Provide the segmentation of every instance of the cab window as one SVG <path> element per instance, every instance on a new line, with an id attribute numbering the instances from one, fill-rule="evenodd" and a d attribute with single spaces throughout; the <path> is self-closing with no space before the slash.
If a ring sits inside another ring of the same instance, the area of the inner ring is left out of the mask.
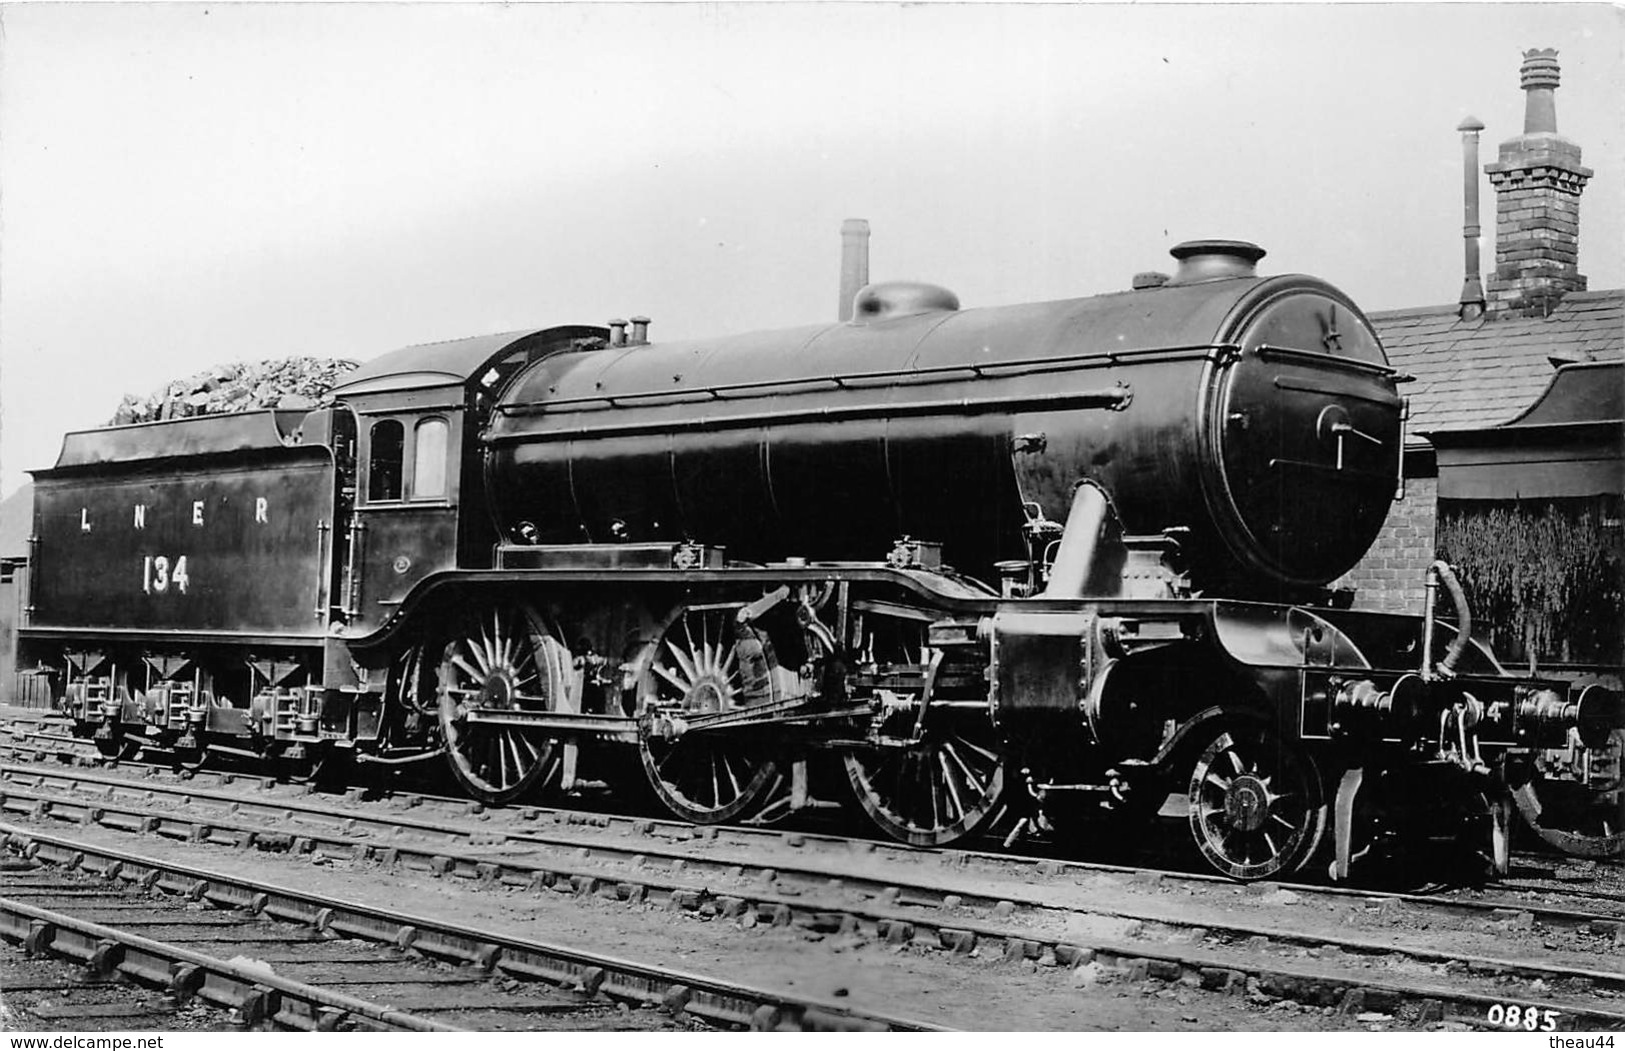
<path id="1" fill-rule="evenodd" d="M 367 497 L 370 502 L 398 500 L 402 498 L 402 472 L 404 448 L 404 426 L 397 420 L 383 420 L 374 424 L 370 430 Z"/>
<path id="2" fill-rule="evenodd" d="M 413 479 L 411 493 L 413 499 L 425 499 L 443 497 L 446 491 L 448 437 L 450 428 L 444 418 L 429 418 L 421 421 L 415 427 Z"/>

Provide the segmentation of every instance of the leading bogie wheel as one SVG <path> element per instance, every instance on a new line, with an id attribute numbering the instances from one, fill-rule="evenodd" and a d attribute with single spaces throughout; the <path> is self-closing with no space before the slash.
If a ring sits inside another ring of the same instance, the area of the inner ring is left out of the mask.
<path id="1" fill-rule="evenodd" d="M 1545 843 L 1575 857 L 1625 858 L 1625 729 L 1613 729 L 1597 747 L 1548 750 L 1538 754 L 1513 780 L 1513 800 L 1526 823 Z M 1546 776 L 1565 765 L 1567 778 Z M 1573 761 L 1575 755 L 1584 756 L 1583 766 Z"/>
<path id="2" fill-rule="evenodd" d="M 644 728 L 639 740 L 640 758 L 654 794 L 666 808 L 682 818 L 706 825 L 752 817 L 784 780 L 771 749 L 758 737 L 741 730 L 688 730 L 685 722 L 694 717 L 738 711 L 776 698 L 775 669 L 769 652 L 756 635 L 739 631 L 736 606 L 725 605 L 681 609 L 668 625 L 646 668 L 640 691 Z"/>
<path id="3" fill-rule="evenodd" d="M 560 766 L 554 740 L 525 726 L 518 715 L 554 711 L 563 707 L 571 678 L 569 652 L 530 606 L 517 603 L 489 608 L 467 616 L 439 651 L 437 695 L 439 727 L 453 776 L 472 797 L 491 805 L 505 804 L 544 784 Z M 501 722 L 504 713 L 514 713 L 515 722 Z"/>
<path id="4" fill-rule="evenodd" d="M 1319 847 L 1327 829 L 1329 809 L 1318 769 L 1309 754 L 1261 726 L 1234 725 L 1218 729 L 1196 762 L 1188 791 L 1189 823 L 1195 843 L 1205 861 L 1222 874 L 1241 880 L 1256 880 L 1289 875 L 1309 861 Z"/>

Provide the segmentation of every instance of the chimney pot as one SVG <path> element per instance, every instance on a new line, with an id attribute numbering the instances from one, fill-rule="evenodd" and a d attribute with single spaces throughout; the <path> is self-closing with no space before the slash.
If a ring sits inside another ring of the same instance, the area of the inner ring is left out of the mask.
<path id="1" fill-rule="evenodd" d="M 610 330 L 609 345 L 613 347 L 626 346 L 626 332 L 627 320 L 616 318 L 608 321 L 607 326 Z"/>
<path id="2" fill-rule="evenodd" d="M 650 323 L 650 318 L 641 315 L 630 318 L 631 327 L 630 345 L 645 345 L 649 342 L 647 334 Z"/>
<path id="3" fill-rule="evenodd" d="M 1560 72 L 1556 49 L 1533 49 L 1525 52 L 1521 71 L 1521 86 L 1526 92 L 1526 108 L 1524 134 L 1556 134 L 1555 89 L 1559 86 Z"/>

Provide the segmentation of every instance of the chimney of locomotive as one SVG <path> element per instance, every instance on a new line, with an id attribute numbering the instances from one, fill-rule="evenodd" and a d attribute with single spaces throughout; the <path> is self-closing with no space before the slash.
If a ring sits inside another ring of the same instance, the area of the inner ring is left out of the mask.
<path id="1" fill-rule="evenodd" d="M 650 318 L 640 315 L 631 317 L 631 327 L 630 345 L 640 346 L 649 344 L 648 334 L 648 328 L 650 324 Z"/>
<path id="2" fill-rule="evenodd" d="M 1580 164 L 1581 149 L 1556 131 L 1555 92 L 1560 80 L 1556 49 L 1533 49 L 1522 53 L 1521 86 L 1526 93 L 1524 134 L 1500 143 L 1498 162 L 1484 167 L 1497 194 L 1496 267 L 1487 284 L 1489 316 L 1545 316 L 1567 292 L 1586 290 L 1588 280 L 1578 272 L 1578 207 L 1580 195 L 1593 172 Z"/>
<path id="3" fill-rule="evenodd" d="M 1459 301 L 1459 317 L 1469 321 L 1481 317 L 1485 311 L 1485 295 L 1481 279 L 1480 248 L 1478 161 L 1479 134 L 1486 126 L 1475 117 L 1469 116 L 1462 121 L 1457 130 L 1462 134 L 1464 172 L 1464 227 L 1465 277 Z"/>
<path id="4" fill-rule="evenodd" d="M 854 311 L 854 300 L 858 292 L 869 283 L 869 249 L 870 227 L 865 219 L 846 219 L 841 226 L 842 248 L 839 296 L 838 319 L 843 322 L 851 321 Z"/>
<path id="5" fill-rule="evenodd" d="M 610 331 L 609 346 L 614 347 L 626 346 L 626 328 L 628 323 L 625 319 L 609 319 L 606 324 Z"/>
<path id="6" fill-rule="evenodd" d="M 1267 254 L 1264 249 L 1252 242 L 1216 239 L 1187 241 L 1173 247 L 1169 252 L 1180 264 L 1175 275 L 1165 283 L 1171 286 L 1184 285 L 1233 278 L 1248 278 L 1256 276 L 1256 263 Z"/>

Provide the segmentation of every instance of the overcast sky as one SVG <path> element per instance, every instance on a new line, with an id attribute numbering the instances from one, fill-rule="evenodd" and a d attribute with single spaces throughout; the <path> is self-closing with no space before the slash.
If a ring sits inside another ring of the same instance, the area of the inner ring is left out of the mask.
<path id="1" fill-rule="evenodd" d="M 1166 248 L 1190 237 L 1248 238 L 1268 248 L 1264 272 L 1310 271 L 1341 285 L 1369 310 L 1454 302 L 1462 281 L 1461 153 L 1456 125 L 1470 113 L 1487 123 L 1481 161 L 1522 128 L 1521 49 L 1559 48 L 1558 123 L 1597 174 L 1581 199 L 1581 267 L 1594 289 L 1625 287 L 1622 12 L 1606 5 L 1099 6 L 886 4 L 4 5 L 0 19 L 0 494 L 55 460 L 64 431 L 103 424 L 122 398 L 217 363 L 298 354 L 366 359 L 399 346 L 465 335 L 649 313 L 656 339 L 695 336 L 834 319 L 841 219 L 863 216 L 874 226 L 873 276 L 931 280 L 951 287 L 969 307 L 1121 290 L 1135 271 L 1171 267 Z M 1485 269 L 1492 267 L 1493 195 L 1484 181 Z"/>

